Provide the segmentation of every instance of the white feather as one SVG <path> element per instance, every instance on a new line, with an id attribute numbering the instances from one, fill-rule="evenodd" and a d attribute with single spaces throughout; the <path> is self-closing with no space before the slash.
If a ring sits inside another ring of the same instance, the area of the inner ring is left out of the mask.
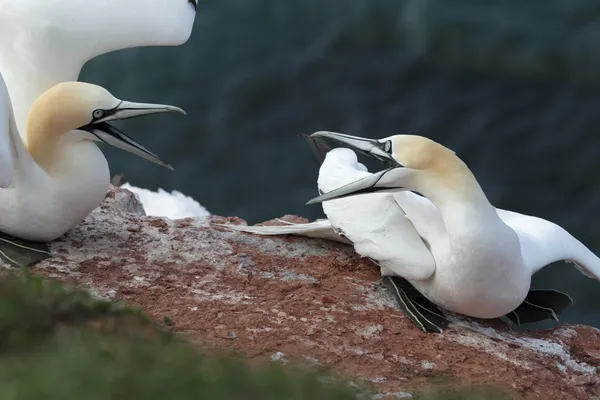
<path id="1" fill-rule="evenodd" d="M 121 187 L 134 193 L 140 201 L 147 215 L 152 216 L 163 217 L 171 219 L 178 219 L 190 217 L 199 217 L 211 215 L 209 211 L 194 199 L 185 195 L 178 191 L 173 191 L 170 193 L 160 188 L 157 192 L 133 186 L 128 183 L 124 183 Z"/>

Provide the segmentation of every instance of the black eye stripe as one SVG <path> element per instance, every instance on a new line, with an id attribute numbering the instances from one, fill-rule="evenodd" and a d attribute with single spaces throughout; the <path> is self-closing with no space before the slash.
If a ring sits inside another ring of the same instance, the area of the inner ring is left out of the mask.
<path id="1" fill-rule="evenodd" d="M 121 100 L 114 108 L 110 109 L 97 109 L 92 112 L 92 119 L 91 123 L 93 123 L 98 120 L 109 116 L 117 112 L 123 101 Z"/>

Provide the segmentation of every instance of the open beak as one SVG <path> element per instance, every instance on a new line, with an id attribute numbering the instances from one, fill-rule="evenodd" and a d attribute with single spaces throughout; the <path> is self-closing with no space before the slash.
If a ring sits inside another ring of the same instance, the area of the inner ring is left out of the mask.
<path id="1" fill-rule="evenodd" d="M 408 169 L 402 167 L 392 156 L 385 151 L 385 143 L 380 142 L 379 140 L 357 137 L 339 133 L 326 131 L 320 131 L 314 133 L 310 136 L 313 141 L 317 139 L 328 139 L 336 143 L 374 158 L 385 163 L 388 168 L 334 190 L 330 191 L 310 200 L 307 205 L 320 203 L 326 201 L 360 194 L 371 193 L 379 191 L 400 190 L 404 190 L 400 183 L 405 177 L 409 173 Z"/>
<path id="2" fill-rule="evenodd" d="M 327 144 L 324 140 L 318 138 L 314 138 L 313 136 L 306 134 L 300 134 L 300 136 L 304 138 L 307 142 L 313 153 L 316 157 L 321 165 L 324 160 L 327 153 L 331 150 L 331 146 Z"/>
<path id="3" fill-rule="evenodd" d="M 156 155 L 139 144 L 130 137 L 115 127 L 109 124 L 107 121 L 119 120 L 154 114 L 171 112 L 186 115 L 185 111 L 175 106 L 143 103 L 134 103 L 125 101 L 121 101 L 115 108 L 108 110 L 103 110 L 103 115 L 94 119 L 91 123 L 81 127 L 78 129 L 91 133 L 97 140 L 129 152 L 172 170 L 174 169 L 167 163 L 162 160 Z"/>
<path id="4" fill-rule="evenodd" d="M 102 142 L 129 152 L 167 168 L 173 170 L 172 166 L 162 160 L 156 155 L 139 144 L 127 135 L 115 127 L 105 122 L 87 125 L 78 129 L 85 130 L 92 134 Z"/>

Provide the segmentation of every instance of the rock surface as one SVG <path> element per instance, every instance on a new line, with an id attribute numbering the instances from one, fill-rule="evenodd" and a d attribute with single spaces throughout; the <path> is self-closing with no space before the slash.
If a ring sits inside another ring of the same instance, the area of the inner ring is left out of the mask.
<path id="1" fill-rule="evenodd" d="M 330 369 L 375 388 L 387 398 L 399 398 L 413 391 L 439 384 L 499 384 L 526 398 L 557 399 L 587 399 L 600 395 L 600 380 L 597 373 L 600 362 L 600 331 L 592 327 L 563 325 L 551 330 L 521 333 L 507 332 L 505 327 L 456 318 L 443 335 L 425 334 L 418 330 L 396 309 L 394 301 L 381 285 L 377 268 L 367 260 L 357 257 L 349 246 L 312 239 L 293 237 L 260 237 L 211 226 L 211 222 L 244 224 L 244 220 L 212 216 L 193 219 L 171 220 L 145 216 L 140 205 L 129 191 L 111 187 L 104 203 L 72 231 L 50 245 L 55 258 L 43 262 L 34 267 L 37 273 L 66 282 L 76 282 L 100 297 L 123 300 L 137 306 L 157 320 L 169 322 L 173 329 L 204 346 L 235 351 L 250 359 L 311 364 Z M 287 216 L 288 220 L 299 222 L 300 218 Z"/>

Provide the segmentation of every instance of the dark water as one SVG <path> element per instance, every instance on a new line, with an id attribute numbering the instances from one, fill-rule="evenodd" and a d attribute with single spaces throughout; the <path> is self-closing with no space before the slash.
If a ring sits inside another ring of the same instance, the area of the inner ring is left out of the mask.
<path id="1" fill-rule="evenodd" d="M 489 5 L 476 0 L 293 0 L 237 0 L 201 1 L 192 39 L 182 47 L 130 49 L 98 57 L 85 67 L 81 79 L 104 85 L 120 98 L 174 104 L 188 110 L 188 117 L 165 115 L 123 123 L 120 127 L 175 166 L 174 173 L 119 151 L 107 150 L 113 173 L 124 172 L 126 180 L 139 187 L 177 189 L 196 198 L 214 214 L 239 216 L 252 223 L 287 214 L 298 214 L 312 219 L 323 215 L 319 206 L 304 206 L 305 202 L 316 194 L 317 161 L 297 133 L 330 130 L 371 137 L 382 137 L 401 132 L 421 133 L 451 148 L 471 167 L 494 206 L 547 218 L 561 225 L 600 255 L 600 188 L 597 181 L 600 163 L 600 4 L 594 1 L 568 0 L 504 1 Z M 576 304 L 562 315 L 562 321 L 600 325 L 600 283 L 584 277 L 571 266 L 562 263 L 548 267 L 536 276 L 534 285 L 568 291 Z"/>

